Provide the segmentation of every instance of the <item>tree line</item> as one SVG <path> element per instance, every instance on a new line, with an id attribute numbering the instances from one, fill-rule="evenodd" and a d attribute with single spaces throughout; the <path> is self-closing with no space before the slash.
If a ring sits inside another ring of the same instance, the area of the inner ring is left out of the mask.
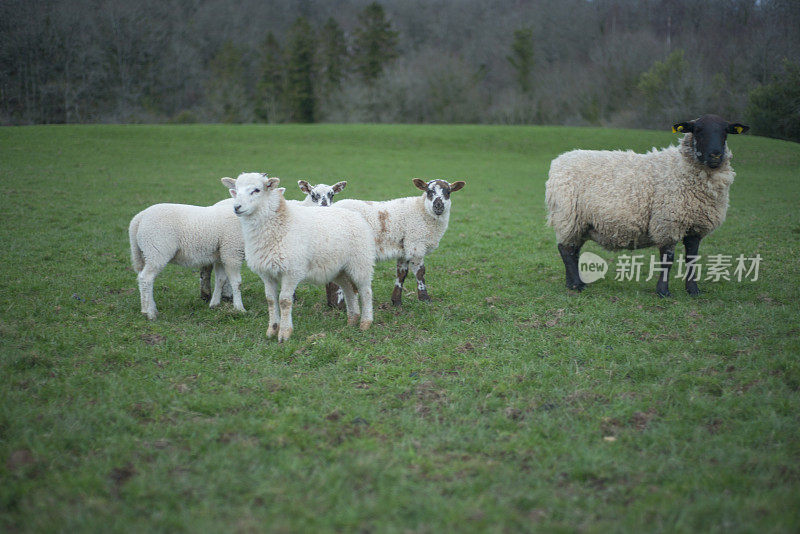
<path id="1" fill-rule="evenodd" d="M 754 123 L 754 132 L 800 141 L 800 3 L 795 0 L 512 0 L 432 0 L 427 2 L 347 0 L 239 0 L 6 0 L 0 4 L 0 123 L 7 124 L 111 122 L 402 122 L 594 125 L 658 128 L 708 112 Z"/>

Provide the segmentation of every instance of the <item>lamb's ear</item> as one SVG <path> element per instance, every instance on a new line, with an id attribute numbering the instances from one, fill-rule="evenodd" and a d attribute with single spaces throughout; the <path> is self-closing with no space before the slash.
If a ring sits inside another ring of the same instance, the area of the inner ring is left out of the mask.
<path id="1" fill-rule="evenodd" d="M 450 191 L 451 193 L 457 191 L 461 189 L 465 186 L 465 182 L 463 181 L 458 181 L 450 183 Z"/>
<path id="2" fill-rule="evenodd" d="M 312 189 L 310 185 L 307 181 L 303 180 L 298 180 L 298 185 L 301 191 L 306 194 L 311 194 L 311 189 Z"/>
<path id="3" fill-rule="evenodd" d="M 423 191 L 427 191 L 427 183 L 424 181 L 418 178 L 414 178 L 412 181 L 415 186 L 419 189 Z"/>
<path id="4" fill-rule="evenodd" d="M 728 125 L 726 132 L 730 134 L 741 134 L 747 132 L 750 128 L 749 126 L 743 125 L 739 123 L 733 123 Z"/>
<path id="5" fill-rule="evenodd" d="M 284 194 L 286 189 L 283 187 L 279 188 L 278 187 L 275 191 L 277 194 L 282 195 Z"/>
<path id="6" fill-rule="evenodd" d="M 693 132 L 694 121 L 689 121 L 685 122 L 677 123 L 672 126 L 672 133 L 689 133 Z"/>
<path id="7" fill-rule="evenodd" d="M 229 177 L 225 177 L 221 179 L 222 184 L 229 189 L 231 196 L 235 198 L 236 194 L 236 180 Z"/>
<path id="8" fill-rule="evenodd" d="M 346 181 L 340 181 L 333 185 L 332 188 L 334 193 L 338 193 L 340 192 L 346 187 L 347 183 Z"/>
<path id="9" fill-rule="evenodd" d="M 280 179 L 276 177 L 272 177 L 265 180 L 264 184 L 264 188 L 267 189 L 277 186 L 280 182 Z"/>

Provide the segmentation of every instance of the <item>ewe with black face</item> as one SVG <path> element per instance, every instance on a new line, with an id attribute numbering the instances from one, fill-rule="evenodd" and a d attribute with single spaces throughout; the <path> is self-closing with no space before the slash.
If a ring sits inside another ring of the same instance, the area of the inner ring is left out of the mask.
<path id="1" fill-rule="evenodd" d="M 700 294 L 695 278 L 696 268 L 693 261 L 697 259 L 700 240 L 724 222 L 728 205 L 728 194 L 735 175 L 730 163 L 731 154 L 726 145 L 727 135 L 745 133 L 750 127 L 735 123 L 730 123 L 715 115 L 705 115 L 693 121 L 676 123 L 672 131 L 685 133 L 679 145 L 640 154 L 629 151 L 599 151 L 577 150 L 562 154 L 552 161 L 546 186 L 546 201 L 548 209 L 548 222 L 555 230 L 559 251 L 566 269 L 566 284 L 569 289 L 581 290 L 586 286 L 579 277 L 578 262 L 581 247 L 589 239 L 610 250 L 659 247 L 662 271 L 657 284 L 657 295 L 668 296 L 669 270 L 673 262 L 675 245 L 682 240 L 686 249 L 687 274 L 686 289 L 690 295 Z"/>

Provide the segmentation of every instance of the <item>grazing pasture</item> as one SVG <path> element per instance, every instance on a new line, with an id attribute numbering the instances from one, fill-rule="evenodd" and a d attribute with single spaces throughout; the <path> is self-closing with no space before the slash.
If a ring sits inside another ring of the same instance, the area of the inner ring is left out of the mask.
<path id="1" fill-rule="evenodd" d="M 0 531 L 375 531 L 379 532 L 520 531 L 796 532 L 800 527 L 800 145 L 749 136 L 729 137 L 736 174 L 727 221 L 701 244 L 700 255 L 762 256 L 758 280 L 700 281 L 701 297 L 689 297 L 675 280 L 672 298 L 659 299 L 652 280 L 613 280 L 618 256 L 589 243 L 583 248 L 609 261 L 610 273 L 580 294 L 567 291 L 552 229 L 545 226 L 544 186 L 550 159 L 572 148 L 645 150 L 678 141 L 670 132 L 534 127 L 442 126 L 189 126 L 50 126 L 0 129 L 0 253 Z M 150 323 L 140 313 L 136 278 L 130 264 L 127 226 L 133 214 L 156 202 L 209 205 L 229 195 L 219 178 L 263 170 L 281 178 L 289 198 L 303 198 L 295 182 L 349 182 L 338 198 L 382 199 L 418 195 L 412 177 L 467 181 L 453 198 L 449 230 L 426 262 L 431 302 L 417 301 L 415 283 L 407 284 L 402 308 L 390 306 L 396 262 L 380 262 L 374 271 L 375 323 L 366 333 L 345 325 L 344 312 L 326 307 L 324 287 L 299 286 L 294 313 L 294 334 L 285 344 L 266 339 L 267 313 L 262 282 L 243 268 L 244 315 L 225 303 L 215 311 L 200 299 L 198 273 L 171 265 L 154 282 L 161 317 Z"/>

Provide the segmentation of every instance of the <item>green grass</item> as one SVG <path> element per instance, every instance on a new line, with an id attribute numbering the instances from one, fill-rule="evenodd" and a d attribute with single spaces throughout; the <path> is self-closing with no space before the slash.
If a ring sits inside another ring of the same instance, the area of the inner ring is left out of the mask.
<path id="1" fill-rule="evenodd" d="M 567 291 L 552 231 L 544 223 L 544 184 L 550 159 L 572 147 L 646 149 L 675 141 L 670 133 L 592 129 L 461 126 L 73 126 L 0 129 L 0 238 L 3 265 L 0 292 L 0 531 L 375 531 L 379 532 L 506 531 L 796 532 L 800 527 L 800 306 L 800 214 L 800 145 L 748 136 L 730 138 L 737 173 L 726 223 L 701 244 L 700 254 L 762 255 L 759 281 L 700 283 L 704 295 L 693 299 L 673 280 L 673 299 L 657 299 L 653 282 L 599 281 L 578 296 Z M 218 178 L 255 170 L 281 176 L 292 198 L 301 198 L 294 181 L 349 182 L 343 196 L 378 199 L 416 194 L 411 177 L 465 179 L 468 185 L 454 196 L 450 227 L 438 250 L 425 260 L 432 303 L 419 303 L 408 285 L 402 310 L 386 306 L 393 286 L 393 262 L 378 264 L 374 283 L 376 322 L 367 333 L 346 326 L 344 314 L 324 307 L 324 288 L 300 286 L 293 338 L 283 346 L 264 338 L 268 318 L 261 283 L 246 267 L 242 289 L 247 314 L 208 309 L 200 299 L 197 273 L 170 265 L 155 282 L 160 319 L 150 323 L 140 315 L 136 280 L 129 261 L 127 225 L 134 213 L 157 201 L 209 204 L 228 195 Z M 586 248 L 612 261 L 615 256 L 590 243 Z"/>

